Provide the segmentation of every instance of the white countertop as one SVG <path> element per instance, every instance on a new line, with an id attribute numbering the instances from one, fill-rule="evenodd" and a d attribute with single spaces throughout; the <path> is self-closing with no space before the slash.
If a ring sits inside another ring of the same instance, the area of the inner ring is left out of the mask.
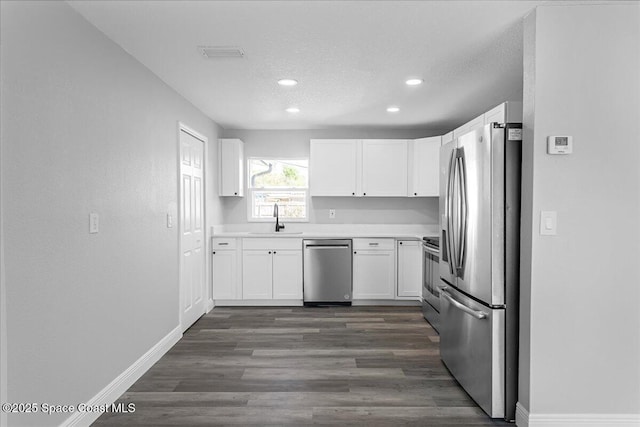
<path id="1" fill-rule="evenodd" d="M 439 236 L 439 224 L 426 225 L 404 224 L 321 224 L 295 223 L 287 223 L 285 230 L 275 233 L 273 223 L 251 223 L 249 224 L 238 224 L 212 227 L 213 237 L 271 238 L 325 238 L 389 238 L 413 240 L 420 240 L 426 236 Z"/>

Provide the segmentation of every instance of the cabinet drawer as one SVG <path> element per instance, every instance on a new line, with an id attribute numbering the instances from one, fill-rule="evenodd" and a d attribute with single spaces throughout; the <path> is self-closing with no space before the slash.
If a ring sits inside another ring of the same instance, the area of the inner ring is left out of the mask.
<path id="1" fill-rule="evenodd" d="M 235 238 L 213 238 L 213 250 L 215 250 L 236 249 L 237 245 L 237 239 Z"/>
<path id="2" fill-rule="evenodd" d="M 358 238 L 353 240 L 353 249 L 356 250 L 394 250 L 395 246 L 394 242 L 395 240 L 391 238 Z"/>
<path id="3" fill-rule="evenodd" d="M 288 249 L 293 250 L 302 250 L 302 238 L 243 238 L 243 250 L 272 250 L 277 249 L 284 250 Z"/>

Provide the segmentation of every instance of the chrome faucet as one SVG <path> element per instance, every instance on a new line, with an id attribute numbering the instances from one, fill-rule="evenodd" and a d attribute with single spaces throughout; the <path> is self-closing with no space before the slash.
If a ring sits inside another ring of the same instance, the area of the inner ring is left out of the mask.
<path id="1" fill-rule="evenodd" d="M 274 206 L 273 217 L 277 218 L 276 219 L 275 228 L 275 232 L 279 232 L 280 230 L 285 228 L 285 225 L 279 223 L 279 208 L 277 203 L 274 203 Z"/>

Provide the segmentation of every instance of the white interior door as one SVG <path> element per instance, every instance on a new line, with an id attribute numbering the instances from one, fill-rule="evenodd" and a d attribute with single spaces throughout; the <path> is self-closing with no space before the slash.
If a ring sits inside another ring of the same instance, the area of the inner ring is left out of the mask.
<path id="1" fill-rule="evenodd" d="M 181 325 L 183 332 L 187 329 L 200 317 L 205 313 L 205 253 L 203 172 L 204 160 L 204 142 L 181 130 L 180 135 L 180 279 L 180 303 Z"/>

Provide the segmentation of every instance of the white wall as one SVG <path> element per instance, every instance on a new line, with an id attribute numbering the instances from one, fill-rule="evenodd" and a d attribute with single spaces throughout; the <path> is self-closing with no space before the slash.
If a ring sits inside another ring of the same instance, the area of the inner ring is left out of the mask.
<path id="1" fill-rule="evenodd" d="M 522 287 L 520 405 L 530 413 L 529 425 L 602 425 L 640 425 L 640 132 L 640 4 L 631 2 L 625 5 L 541 6 L 525 20 L 524 139 L 523 162 Z M 574 154 L 554 157 L 546 153 L 546 137 L 557 134 L 574 136 Z M 558 236 L 539 235 L 539 217 L 542 210 L 558 211 Z"/>
<path id="2" fill-rule="evenodd" d="M 438 224 L 438 198 L 361 198 L 339 197 L 312 197 L 310 202 L 309 223 L 344 224 L 356 223 L 369 224 Z M 298 157 L 309 158 L 310 139 L 317 138 L 377 138 L 410 139 L 428 136 L 439 135 L 440 131 L 418 130 L 391 130 L 350 129 L 346 130 L 223 130 L 223 137 L 239 138 L 245 142 L 245 159 L 251 157 Z M 247 223 L 247 197 L 241 198 L 222 198 L 223 216 L 225 224 L 236 224 Z M 336 209 L 336 219 L 329 219 L 329 209 Z"/>
<path id="3" fill-rule="evenodd" d="M 177 215 L 177 132 L 178 120 L 210 138 L 209 166 L 216 165 L 218 128 L 215 124 L 77 14 L 65 2 L 1 2 L 2 74 L 2 237 L 5 249 L 3 273 L 6 277 L 8 376 L 8 400 L 14 402 L 42 402 L 73 405 L 90 399 L 178 325 L 178 228 L 166 228 L 166 213 Z M 37 415 L 9 417 L 11 426 L 58 425 L 66 415 Z M 215 170 L 210 168 L 208 215 L 210 223 L 220 223 L 221 213 L 217 200 Z M 88 213 L 100 213 L 100 234 L 88 234 Z"/>

